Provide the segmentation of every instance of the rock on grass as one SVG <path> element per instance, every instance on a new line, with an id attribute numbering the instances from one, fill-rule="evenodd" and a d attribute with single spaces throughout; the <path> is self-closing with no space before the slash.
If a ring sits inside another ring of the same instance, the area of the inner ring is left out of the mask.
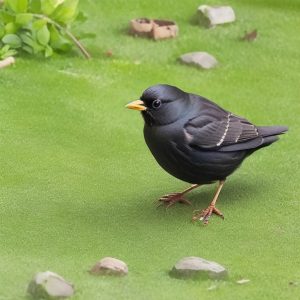
<path id="1" fill-rule="evenodd" d="M 233 9 L 229 6 L 216 6 L 202 5 L 198 7 L 199 20 L 200 24 L 202 24 L 208 27 L 213 27 L 217 25 L 234 22 L 235 20 L 235 14 Z"/>
<path id="2" fill-rule="evenodd" d="M 215 57 L 211 55 L 206 52 L 190 52 L 192 53 L 187 53 L 180 56 L 180 59 L 182 63 L 193 65 L 200 68 L 205 69 L 211 69 L 217 66 L 218 63 Z"/>
<path id="3" fill-rule="evenodd" d="M 65 280 L 64 278 L 57 274 L 50 271 L 43 272 L 37 273 L 29 284 L 27 291 L 34 299 L 57 299 L 71 297 L 74 293 L 74 289 L 73 285 Z"/>
<path id="4" fill-rule="evenodd" d="M 190 279 L 188 278 L 197 279 L 210 279 L 219 280 L 224 279 L 228 276 L 228 272 L 224 267 L 217 263 L 212 261 L 209 261 L 199 257 L 185 257 L 178 261 L 170 272 L 170 276 L 181 279 Z"/>
<path id="5" fill-rule="evenodd" d="M 106 275 L 123 276 L 128 274 L 128 268 L 126 264 L 126 263 L 118 259 L 110 257 L 105 257 L 98 262 L 91 268 L 90 273 L 94 275 Z"/>
<path id="6" fill-rule="evenodd" d="M 0 60 L 0 69 L 7 67 L 15 63 L 15 58 L 11 56 L 3 60 Z"/>

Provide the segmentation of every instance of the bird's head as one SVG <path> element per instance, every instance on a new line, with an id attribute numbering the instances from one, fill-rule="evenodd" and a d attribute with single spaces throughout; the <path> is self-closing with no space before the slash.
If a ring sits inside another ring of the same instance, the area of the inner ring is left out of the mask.
<path id="1" fill-rule="evenodd" d="M 147 125 L 152 126 L 157 126 L 162 125 L 169 124 L 174 122 L 184 115 L 188 105 L 189 99 L 188 94 L 176 87 L 164 84 L 160 84 L 152 86 L 145 90 L 139 100 L 134 101 L 126 105 L 127 108 L 135 110 L 141 111 L 144 119 Z"/>

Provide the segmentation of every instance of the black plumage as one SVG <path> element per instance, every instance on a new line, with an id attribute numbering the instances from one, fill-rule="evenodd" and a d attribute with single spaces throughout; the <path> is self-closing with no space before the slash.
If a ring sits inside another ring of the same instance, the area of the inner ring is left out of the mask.
<path id="1" fill-rule="evenodd" d="M 153 155 L 161 167 L 174 176 L 193 185 L 192 187 L 183 192 L 170 194 L 163 197 L 159 200 L 169 206 L 177 202 L 189 202 L 181 196 L 197 186 L 218 181 L 220 182 L 217 192 L 209 208 L 196 215 L 193 219 L 200 219 L 207 223 L 210 216 L 213 212 L 219 215 L 224 216 L 214 207 L 219 193 L 227 177 L 239 167 L 243 160 L 257 150 L 269 145 L 278 140 L 278 135 L 287 131 L 287 126 L 256 126 L 244 118 L 233 114 L 225 110 L 214 103 L 198 95 L 187 93 L 173 86 L 167 85 L 155 85 L 144 91 L 140 100 L 130 103 L 127 107 L 141 111 L 145 121 L 144 132 L 145 141 Z"/>

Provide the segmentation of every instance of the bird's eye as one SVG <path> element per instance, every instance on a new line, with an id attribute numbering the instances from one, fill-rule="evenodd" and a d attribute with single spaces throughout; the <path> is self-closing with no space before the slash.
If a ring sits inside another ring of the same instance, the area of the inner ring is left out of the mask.
<path id="1" fill-rule="evenodd" d="M 157 99 L 158 100 L 155 100 L 152 102 L 152 106 L 154 109 L 158 109 L 161 105 L 161 100 Z"/>

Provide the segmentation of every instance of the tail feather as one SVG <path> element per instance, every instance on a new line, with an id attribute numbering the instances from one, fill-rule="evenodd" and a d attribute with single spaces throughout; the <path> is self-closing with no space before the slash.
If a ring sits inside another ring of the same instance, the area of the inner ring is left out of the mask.
<path id="1" fill-rule="evenodd" d="M 257 127 L 258 131 L 259 134 L 264 137 L 273 136 L 285 133 L 287 130 L 288 132 L 288 127 L 286 126 L 260 126 L 262 127 Z"/>

